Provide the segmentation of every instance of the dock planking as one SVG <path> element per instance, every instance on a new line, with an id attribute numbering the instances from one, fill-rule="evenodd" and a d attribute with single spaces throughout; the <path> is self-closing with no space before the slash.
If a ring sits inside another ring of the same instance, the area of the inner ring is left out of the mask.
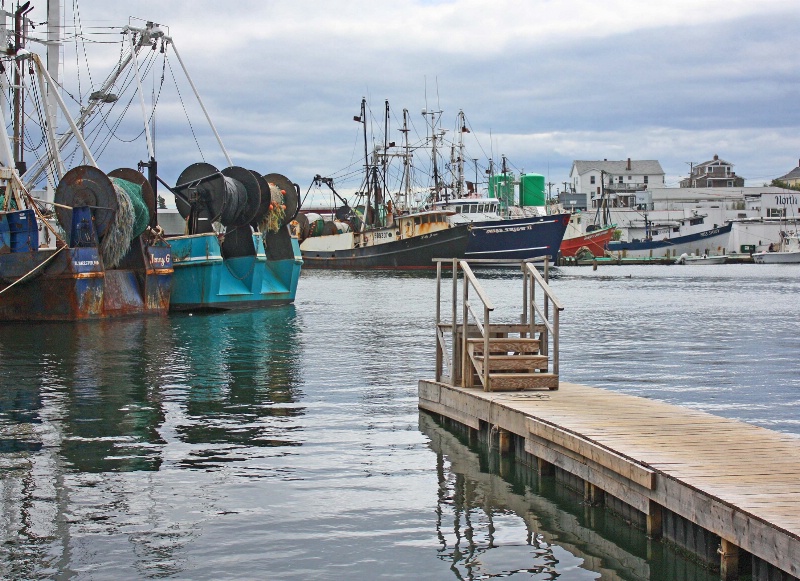
<path id="1" fill-rule="evenodd" d="M 722 578 L 734 579 L 736 575 L 725 561 L 739 548 L 795 577 L 800 577 L 800 438 L 667 403 L 591 387 L 561 382 L 558 390 L 542 392 L 492 392 L 422 380 L 419 385 L 419 407 L 471 427 L 491 426 L 515 434 L 524 441 L 526 452 L 581 478 L 588 484 L 614 496 L 647 515 L 651 535 L 660 537 L 662 507 L 721 537 Z"/>

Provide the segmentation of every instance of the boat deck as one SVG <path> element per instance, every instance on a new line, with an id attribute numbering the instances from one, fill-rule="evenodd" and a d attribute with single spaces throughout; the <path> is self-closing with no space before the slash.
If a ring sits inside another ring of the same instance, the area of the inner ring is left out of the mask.
<path id="1" fill-rule="evenodd" d="M 541 465 L 557 467 L 585 480 L 587 499 L 605 493 L 614 496 L 646 515 L 648 531 L 653 537 L 661 536 L 665 509 L 719 537 L 722 576 L 733 580 L 741 548 L 762 562 L 796 577 L 800 576 L 800 438 L 678 406 L 596 388 L 562 382 L 557 391 L 491 392 L 422 380 L 419 385 L 419 407 L 475 429 L 493 428 L 513 434 L 524 443 L 525 451 L 539 459 Z"/>

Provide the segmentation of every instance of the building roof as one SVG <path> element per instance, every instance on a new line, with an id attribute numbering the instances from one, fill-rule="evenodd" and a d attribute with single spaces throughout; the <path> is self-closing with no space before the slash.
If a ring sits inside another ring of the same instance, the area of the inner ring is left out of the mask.
<path id="1" fill-rule="evenodd" d="M 744 187 L 718 188 L 653 188 L 648 191 L 654 201 L 671 201 L 680 202 L 725 200 L 740 199 L 767 194 L 783 194 L 792 193 L 792 190 L 772 186 L 750 187 Z"/>
<path id="2" fill-rule="evenodd" d="M 713 164 L 732 166 L 735 165 L 720 158 L 715 154 L 714 159 L 710 160 L 700 163 L 694 165 L 694 169 L 707 166 Z"/>
<path id="3" fill-rule="evenodd" d="M 798 166 L 784 176 L 777 178 L 778 180 L 783 181 L 798 179 L 800 179 L 800 166 Z"/>
<path id="4" fill-rule="evenodd" d="M 609 174 L 616 175 L 632 174 L 643 175 L 665 175 L 660 163 L 656 160 L 630 160 L 630 170 L 628 167 L 628 160 L 612 161 L 602 160 L 596 161 L 574 160 L 573 164 L 578 174 L 581 175 L 591 171 L 604 171 Z"/>

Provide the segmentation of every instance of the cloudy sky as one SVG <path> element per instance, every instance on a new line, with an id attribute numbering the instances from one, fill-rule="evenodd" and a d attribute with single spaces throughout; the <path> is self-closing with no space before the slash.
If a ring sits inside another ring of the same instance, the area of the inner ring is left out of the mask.
<path id="1" fill-rule="evenodd" d="M 665 170 L 669 187 L 689 172 L 689 163 L 706 161 L 716 154 L 730 162 L 748 185 L 761 185 L 792 170 L 800 158 L 800 3 L 796 0 L 668 0 L 639 1 L 537 0 L 433 0 L 263 1 L 65 0 L 64 84 L 77 100 L 76 66 L 88 58 L 90 69 L 80 74 L 80 95 L 96 90 L 120 56 L 121 27 L 133 16 L 166 25 L 235 163 L 258 171 L 284 173 L 305 190 L 316 173 L 335 176 L 341 188 L 357 188 L 357 168 L 363 161 L 363 125 L 354 122 L 362 97 L 367 97 L 369 141 L 382 142 L 384 101 L 389 100 L 391 112 L 390 140 L 401 142 L 402 109 L 409 109 L 411 141 L 424 139 L 427 125 L 421 109 L 442 110 L 441 125 L 452 138 L 459 109 L 464 111 L 471 133 L 466 136 L 466 159 L 478 159 L 479 170 L 507 155 L 511 169 L 544 174 L 560 190 L 574 159 L 657 159 Z M 167 69 L 155 64 L 144 84 L 151 95 L 157 92 L 163 70 L 169 85 L 174 74 L 182 93 L 162 89 L 156 119 L 156 141 L 162 176 L 171 183 L 185 166 L 202 159 L 223 168 L 226 164 L 193 101 L 175 58 Z M 143 141 L 128 143 L 140 129 L 120 124 L 116 138 L 101 155 L 100 166 L 134 165 L 147 156 Z M 45 21 L 45 0 L 32 13 L 33 21 Z M 194 125 L 188 127 L 183 102 Z M 475 174 L 471 160 L 466 173 Z M 76 35 L 93 42 L 77 42 Z"/>

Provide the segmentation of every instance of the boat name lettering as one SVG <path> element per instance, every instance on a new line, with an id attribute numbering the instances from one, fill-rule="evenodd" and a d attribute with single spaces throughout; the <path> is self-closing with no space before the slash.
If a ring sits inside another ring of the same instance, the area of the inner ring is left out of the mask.
<path id="1" fill-rule="evenodd" d="M 75 261 L 74 264 L 76 266 L 99 266 L 99 261 L 95 260 L 84 260 L 82 261 Z"/>
<path id="2" fill-rule="evenodd" d="M 715 235 L 719 234 L 720 230 L 719 229 L 715 229 L 706 232 L 702 232 L 700 235 L 703 237 L 706 237 Z"/>
<path id="3" fill-rule="evenodd" d="M 484 231 L 488 234 L 491 234 L 507 232 L 516 232 L 528 230 L 532 230 L 532 225 L 526 225 L 524 226 L 493 228 L 487 229 Z"/>
<path id="4" fill-rule="evenodd" d="M 391 233 L 387 232 L 376 232 L 373 236 L 377 239 L 389 238 Z"/>
<path id="5" fill-rule="evenodd" d="M 155 265 L 163 267 L 171 262 L 171 257 L 169 253 L 164 256 L 158 256 L 151 253 L 150 256 L 150 262 Z"/>

